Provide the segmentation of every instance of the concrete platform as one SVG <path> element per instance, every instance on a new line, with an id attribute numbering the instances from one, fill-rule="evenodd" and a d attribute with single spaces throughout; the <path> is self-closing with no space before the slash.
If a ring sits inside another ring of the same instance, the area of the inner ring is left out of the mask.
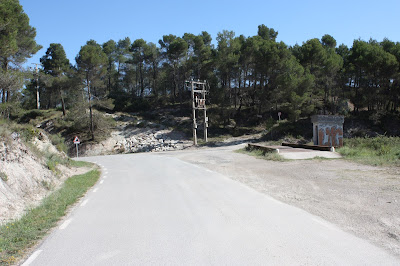
<path id="1" fill-rule="evenodd" d="M 307 159 L 311 159 L 317 157 L 333 159 L 343 158 L 342 157 L 339 153 L 335 152 L 325 151 L 320 151 L 307 149 L 299 148 L 294 148 L 286 146 L 265 146 L 269 148 L 276 150 L 276 152 L 280 154 L 283 158 L 288 159 L 296 160 Z"/>

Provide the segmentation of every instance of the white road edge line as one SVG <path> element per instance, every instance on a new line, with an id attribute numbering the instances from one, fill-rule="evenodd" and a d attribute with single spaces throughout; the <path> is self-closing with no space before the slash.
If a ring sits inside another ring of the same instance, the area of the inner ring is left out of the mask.
<path id="1" fill-rule="evenodd" d="M 43 250 L 38 250 L 34 252 L 22 265 L 23 266 L 27 266 L 31 264 L 39 255 L 42 251 Z"/>
<path id="2" fill-rule="evenodd" d="M 102 180 L 101 179 L 100 184 L 103 184 L 104 180 Z"/>
<path id="3" fill-rule="evenodd" d="M 98 188 L 96 188 L 92 191 L 95 193 L 97 192 Z"/>
<path id="4" fill-rule="evenodd" d="M 64 230 L 66 227 L 67 229 L 67 227 L 71 222 L 73 220 L 69 219 L 67 220 L 62 224 L 61 225 L 59 228 L 60 230 Z"/>
<path id="5" fill-rule="evenodd" d="M 86 205 L 89 200 L 87 199 L 83 201 L 80 206 L 82 206 L 82 207 Z"/>

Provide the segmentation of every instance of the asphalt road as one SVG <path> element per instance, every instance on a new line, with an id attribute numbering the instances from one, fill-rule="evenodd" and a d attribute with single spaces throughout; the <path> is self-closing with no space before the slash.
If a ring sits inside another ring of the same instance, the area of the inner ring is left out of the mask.
<path id="1" fill-rule="evenodd" d="M 103 174 L 99 181 L 41 245 L 33 253 L 24 265 L 205 265 L 400 265 L 400 260 L 366 241 L 343 231 L 331 224 L 302 210 L 279 202 L 244 185 L 209 170 L 182 161 L 167 154 L 156 154 L 152 153 L 81 158 L 87 161 L 95 162 L 102 166 Z"/>

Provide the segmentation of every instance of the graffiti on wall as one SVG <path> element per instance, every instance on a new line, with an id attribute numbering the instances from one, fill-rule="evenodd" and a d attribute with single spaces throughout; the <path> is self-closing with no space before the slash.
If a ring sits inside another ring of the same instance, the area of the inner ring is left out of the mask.
<path id="1" fill-rule="evenodd" d="M 343 128 L 334 126 L 325 126 L 325 127 L 320 125 L 319 127 L 318 136 L 318 145 L 329 146 L 338 147 L 342 147 L 343 145 Z"/>

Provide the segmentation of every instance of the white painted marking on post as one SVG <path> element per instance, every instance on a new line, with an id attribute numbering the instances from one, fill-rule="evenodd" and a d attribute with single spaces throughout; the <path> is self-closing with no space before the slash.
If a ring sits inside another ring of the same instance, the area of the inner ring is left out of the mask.
<path id="1" fill-rule="evenodd" d="M 82 206 L 82 207 L 86 205 L 89 200 L 87 199 L 85 200 L 84 200 L 80 206 Z"/>
<path id="2" fill-rule="evenodd" d="M 59 228 L 60 230 L 64 230 L 66 227 L 67 229 L 67 227 L 71 222 L 73 220 L 69 219 L 65 221 Z"/>
<path id="3" fill-rule="evenodd" d="M 96 188 L 92 191 L 95 193 L 97 192 L 98 188 Z"/>
<path id="4" fill-rule="evenodd" d="M 42 251 L 43 250 L 38 250 L 34 252 L 22 265 L 23 266 L 27 266 L 31 264 L 39 255 Z"/>

